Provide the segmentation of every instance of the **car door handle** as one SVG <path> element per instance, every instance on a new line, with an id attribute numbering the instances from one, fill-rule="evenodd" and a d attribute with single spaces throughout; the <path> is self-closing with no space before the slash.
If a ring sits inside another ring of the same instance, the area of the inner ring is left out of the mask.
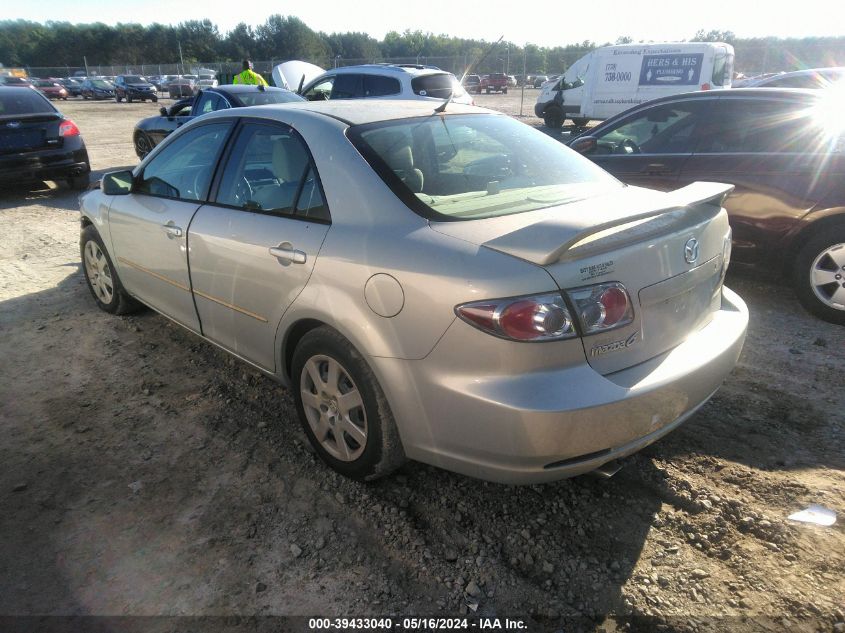
<path id="1" fill-rule="evenodd" d="M 182 237 L 183 231 L 181 227 L 176 226 L 172 224 L 167 224 L 162 227 L 165 232 L 170 237 Z"/>
<path id="2" fill-rule="evenodd" d="M 285 242 L 276 247 L 269 248 L 269 253 L 273 256 L 280 260 L 298 264 L 302 264 L 306 263 L 307 257 L 305 252 L 293 248 L 293 247 L 289 242 Z"/>
<path id="3" fill-rule="evenodd" d="M 643 168 L 643 172 L 648 175 L 665 175 L 671 173 L 671 169 L 667 165 L 658 163 L 650 164 Z"/>

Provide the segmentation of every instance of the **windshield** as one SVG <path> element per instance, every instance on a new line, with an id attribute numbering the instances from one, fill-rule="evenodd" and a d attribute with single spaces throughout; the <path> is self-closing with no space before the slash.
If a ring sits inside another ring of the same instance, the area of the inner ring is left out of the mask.
<path id="1" fill-rule="evenodd" d="M 108 81 L 102 80 L 94 80 L 90 82 L 92 86 L 97 88 L 110 89 L 113 87 Z"/>
<path id="2" fill-rule="evenodd" d="M 125 76 L 124 79 L 125 83 L 146 83 L 147 80 L 143 77 L 139 76 Z"/>
<path id="3" fill-rule="evenodd" d="M 579 200 L 622 185 L 598 166 L 550 137 L 506 116 L 474 115 L 438 116 L 375 123 L 349 128 L 349 138 L 389 187 L 415 211 L 431 220 L 464 220 L 494 217 L 535 210 Z"/>
<path id="4" fill-rule="evenodd" d="M 294 93 L 289 91 L 278 90 L 267 90 L 263 91 L 257 91 L 253 93 L 237 93 L 235 97 L 245 106 L 251 106 L 304 101 L 305 99 Z"/>
<path id="5" fill-rule="evenodd" d="M 441 73 L 418 76 L 412 79 L 411 85 L 415 94 L 422 96 L 445 99 L 452 95 L 455 97 L 463 96 L 464 91 L 457 79 L 450 73 Z"/>

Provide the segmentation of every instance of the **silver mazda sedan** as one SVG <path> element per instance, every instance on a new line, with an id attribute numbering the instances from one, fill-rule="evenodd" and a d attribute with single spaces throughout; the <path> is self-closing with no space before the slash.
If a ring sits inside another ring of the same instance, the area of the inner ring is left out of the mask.
<path id="1" fill-rule="evenodd" d="M 304 103 L 221 111 L 198 118 L 167 138 L 134 170 L 106 174 L 101 187 L 82 196 L 81 253 L 88 285 L 100 309 L 122 315 L 143 303 L 292 388 L 304 430 L 320 456 L 337 471 L 360 480 L 384 475 L 409 458 L 480 478 L 507 483 L 544 482 L 587 472 L 638 450 L 679 426 L 707 401 L 737 362 L 749 317 L 742 299 L 722 285 L 730 256 L 730 230 L 722 203 L 731 186 L 700 182 L 667 194 L 626 186 L 557 141 L 503 114 L 452 103 L 439 112 L 426 103 L 363 100 Z"/>

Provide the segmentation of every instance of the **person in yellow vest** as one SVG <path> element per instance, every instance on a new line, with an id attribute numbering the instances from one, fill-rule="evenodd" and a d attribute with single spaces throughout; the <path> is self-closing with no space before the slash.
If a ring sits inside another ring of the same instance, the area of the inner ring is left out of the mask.
<path id="1" fill-rule="evenodd" d="M 233 80 L 233 84 L 262 85 L 267 86 L 268 84 L 261 75 L 253 71 L 253 63 L 249 60 L 243 60 L 243 71 L 235 76 Z"/>

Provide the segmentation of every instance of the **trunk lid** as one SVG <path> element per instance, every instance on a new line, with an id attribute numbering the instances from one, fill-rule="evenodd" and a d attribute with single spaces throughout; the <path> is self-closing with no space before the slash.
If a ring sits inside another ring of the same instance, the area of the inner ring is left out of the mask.
<path id="1" fill-rule="evenodd" d="M 560 288 L 569 290 L 604 282 L 621 282 L 626 288 L 634 308 L 634 321 L 627 326 L 583 337 L 585 352 L 589 363 L 600 373 L 607 374 L 641 363 L 678 345 L 692 333 L 706 325 L 720 305 L 720 291 L 723 279 L 723 252 L 730 229 L 721 203 L 733 186 L 716 183 L 696 183 L 668 194 L 630 187 L 610 194 L 540 211 L 469 222 L 433 223 L 434 229 L 531 262 L 544 267 Z M 694 246 L 691 240 L 695 240 L 697 257 L 687 251 Z"/>
<path id="2" fill-rule="evenodd" d="M 58 147 L 62 145 L 62 139 L 59 134 L 59 125 L 62 119 L 61 114 L 54 112 L 32 114 L 10 115 L 0 117 L 0 154 L 20 153 L 39 150 L 49 147 Z"/>

